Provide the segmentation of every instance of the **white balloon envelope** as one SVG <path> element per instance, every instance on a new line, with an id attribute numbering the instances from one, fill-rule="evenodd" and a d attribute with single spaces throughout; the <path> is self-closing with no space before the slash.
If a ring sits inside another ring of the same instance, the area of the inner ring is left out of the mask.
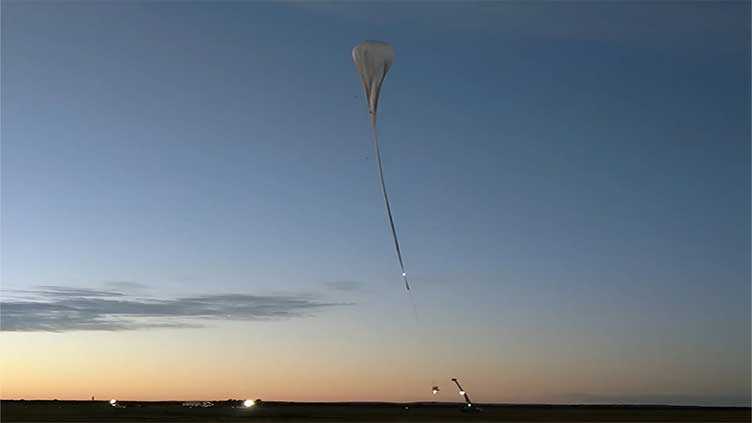
<path id="1" fill-rule="evenodd" d="M 361 77 L 365 92 L 367 97 L 369 109 L 371 116 L 372 125 L 375 127 L 380 89 L 384 79 L 392 64 L 394 55 L 392 47 L 387 43 L 380 41 L 364 41 L 353 48 L 352 53 L 353 61 Z"/>

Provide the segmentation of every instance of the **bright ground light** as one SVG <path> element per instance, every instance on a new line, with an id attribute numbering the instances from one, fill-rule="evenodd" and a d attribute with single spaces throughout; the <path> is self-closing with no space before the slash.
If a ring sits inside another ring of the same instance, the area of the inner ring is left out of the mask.
<path id="1" fill-rule="evenodd" d="M 244 407 L 249 408 L 253 406 L 254 405 L 254 401 L 249 399 L 244 401 L 243 404 Z"/>

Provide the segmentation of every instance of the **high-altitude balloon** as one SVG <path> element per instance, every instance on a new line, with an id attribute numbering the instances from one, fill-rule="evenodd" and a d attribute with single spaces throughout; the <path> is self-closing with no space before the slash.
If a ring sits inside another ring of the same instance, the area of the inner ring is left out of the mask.
<path id="1" fill-rule="evenodd" d="M 381 41 L 364 41 L 353 48 L 352 53 L 352 57 L 357 70 L 360 74 L 368 101 L 369 111 L 371 114 L 372 125 L 375 126 L 376 122 L 377 110 L 380 89 L 384 79 L 393 62 L 393 48 L 388 44 Z"/>
<path id="2" fill-rule="evenodd" d="M 361 78 L 367 98 L 374 138 L 374 147 L 376 154 L 380 181 L 384 200 L 397 255 L 406 289 L 410 291 L 410 286 L 407 278 L 389 201 L 384 180 L 383 168 L 378 139 L 378 132 L 376 124 L 378 102 L 381 86 L 386 75 L 392 64 L 393 58 L 393 50 L 387 43 L 380 41 L 364 41 L 353 48 L 352 55 L 353 61 Z"/>

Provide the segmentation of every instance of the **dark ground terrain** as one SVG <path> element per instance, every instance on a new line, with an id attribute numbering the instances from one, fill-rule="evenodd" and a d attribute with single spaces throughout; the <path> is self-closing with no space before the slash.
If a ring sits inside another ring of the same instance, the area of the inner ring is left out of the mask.
<path id="1" fill-rule="evenodd" d="M 125 408 L 112 407 L 106 401 L 0 401 L 0 422 L 179 422 L 304 421 L 495 421 L 522 422 L 749 422 L 751 418 L 750 408 L 720 407 L 686 407 L 642 405 L 629 406 L 619 405 L 492 405 L 480 404 L 482 412 L 462 412 L 463 404 L 435 403 L 301 403 L 267 402 L 251 408 L 241 408 L 220 404 L 211 408 L 185 408 L 178 402 L 124 402 Z"/>

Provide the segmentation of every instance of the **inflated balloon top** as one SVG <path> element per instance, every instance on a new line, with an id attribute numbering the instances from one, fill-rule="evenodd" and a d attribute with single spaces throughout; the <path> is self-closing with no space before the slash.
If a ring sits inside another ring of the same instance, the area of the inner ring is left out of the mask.
<path id="1" fill-rule="evenodd" d="M 353 48 L 352 53 L 353 61 L 361 77 L 367 98 L 372 125 L 375 126 L 376 120 L 378 101 L 381 85 L 393 61 L 393 50 L 390 45 L 382 41 L 364 41 Z"/>

